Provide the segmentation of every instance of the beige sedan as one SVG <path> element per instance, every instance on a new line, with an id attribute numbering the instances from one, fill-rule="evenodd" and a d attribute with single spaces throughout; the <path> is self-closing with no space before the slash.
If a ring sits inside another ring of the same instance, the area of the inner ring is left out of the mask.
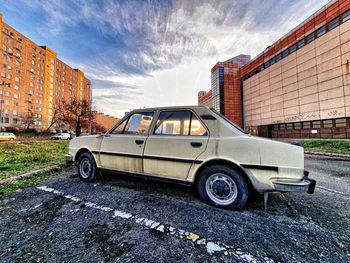
<path id="1" fill-rule="evenodd" d="M 189 107 L 168 107 L 134 110 L 121 119 L 107 134 L 77 137 L 70 142 L 67 161 L 77 163 L 79 176 L 84 181 L 92 182 L 100 172 L 107 171 L 125 173 L 135 176 L 139 175 L 162 180 L 169 180 L 188 185 L 195 185 L 200 195 L 205 202 L 216 207 L 238 210 L 244 207 L 253 191 L 265 194 L 266 200 L 268 192 L 304 192 L 313 193 L 316 182 L 308 178 L 308 174 L 304 169 L 304 153 L 302 147 L 251 136 L 247 134 L 237 126 L 215 111 L 203 106 L 193 106 Z"/>
<path id="2" fill-rule="evenodd" d="M 12 133 L 6 132 L 0 132 L 0 141 L 12 141 L 16 140 L 16 136 Z"/>

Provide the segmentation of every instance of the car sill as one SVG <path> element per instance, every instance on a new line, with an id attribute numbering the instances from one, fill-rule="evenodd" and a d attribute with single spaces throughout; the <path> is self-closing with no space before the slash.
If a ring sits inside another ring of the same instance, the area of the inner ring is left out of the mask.
<path id="1" fill-rule="evenodd" d="M 116 174 L 121 174 L 134 177 L 137 176 L 135 177 L 146 179 L 150 179 L 156 181 L 164 182 L 169 183 L 173 183 L 182 185 L 187 186 L 192 186 L 193 183 L 188 181 L 181 180 L 173 178 L 168 178 L 160 177 L 145 173 L 137 172 L 133 172 L 121 170 L 117 170 L 104 168 L 100 168 L 98 169 L 102 172 L 106 172 Z"/>

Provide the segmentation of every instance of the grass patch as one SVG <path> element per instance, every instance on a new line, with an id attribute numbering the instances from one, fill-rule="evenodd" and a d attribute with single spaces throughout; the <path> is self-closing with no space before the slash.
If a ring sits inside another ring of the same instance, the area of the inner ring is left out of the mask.
<path id="1" fill-rule="evenodd" d="M 20 189 L 24 188 L 29 187 L 41 181 L 53 176 L 57 175 L 58 173 L 57 171 L 53 172 L 48 172 L 36 175 L 22 180 L 18 180 L 7 184 L 4 184 L 0 185 L 0 198 L 4 197 L 11 194 L 17 190 Z"/>
<path id="2" fill-rule="evenodd" d="M 346 154 L 350 154 L 350 140 L 328 140 L 325 139 L 321 140 L 301 140 L 300 142 L 304 149 L 308 151 L 318 152 L 325 153 L 335 153 Z"/>
<path id="3" fill-rule="evenodd" d="M 4 143 L 0 143 L 0 180 L 34 170 L 42 168 L 53 165 L 60 165 L 65 163 L 65 155 L 68 151 L 68 141 L 44 141 L 42 142 L 38 141 L 35 142 L 26 142 Z"/>

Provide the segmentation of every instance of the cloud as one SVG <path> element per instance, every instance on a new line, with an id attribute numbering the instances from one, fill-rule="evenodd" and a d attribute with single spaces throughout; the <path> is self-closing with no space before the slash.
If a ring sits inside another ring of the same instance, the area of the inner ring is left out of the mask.
<path id="1" fill-rule="evenodd" d="M 9 6 L 12 14 L 16 15 L 18 23 L 29 19 L 36 20 L 35 28 L 29 23 L 21 25 L 30 32 L 35 29 L 37 38 L 59 52 L 59 56 L 72 65 L 80 68 L 92 79 L 94 103 L 110 114 L 114 112 L 114 107 L 118 107 L 118 111 L 123 112 L 133 107 L 164 104 L 195 104 L 197 90 L 210 89 L 210 69 L 215 63 L 243 53 L 255 56 L 281 37 L 329 1 L 327 0 L 271 0 L 267 1 L 255 0 L 166 0 L 160 1 L 114 0 L 53 0 L 49 1 L 43 0 L 5 0 L 4 7 Z"/>

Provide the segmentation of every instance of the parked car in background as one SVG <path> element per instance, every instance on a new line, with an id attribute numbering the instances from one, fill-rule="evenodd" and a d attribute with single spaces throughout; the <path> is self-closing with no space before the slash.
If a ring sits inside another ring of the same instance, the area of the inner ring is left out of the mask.
<path id="1" fill-rule="evenodd" d="M 12 141 L 16 140 L 16 138 L 15 134 L 8 132 L 0 132 L 0 141 Z"/>
<path id="2" fill-rule="evenodd" d="M 58 133 L 56 134 L 51 136 L 51 139 L 54 140 L 69 140 L 71 137 L 69 133 Z"/>
<path id="3" fill-rule="evenodd" d="M 19 133 L 20 129 L 17 127 L 6 127 L 6 132 L 8 132 L 12 133 L 16 135 Z"/>
<path id="4" fill-rule="evenodd" d="M 236 210 L 244 207 L 253 191 L 264 193 L 266 201 L 269 192 L 302 192 L 313 193 L 316 182 L 308 177 L 308 172 L 304 170 L 304 151 L 302 147 L 252 136 L 247 134 L 236 125 L 214 110 L 204 106 L 170 107 L 143 109 L 132 111 L 123 118 L 107 134 L 77 137 L 70 142 L 69 153 L 66 157 L 67 161 L 77 162 L 79 177 L 84 181 L 90 182 L 94 180 L 100 171 L 109 171 L 127 173 L 133 176 L 140 175 L 168 181 L 170 180 L 183 184 L 195 185 L 200 195 L 205 202 L 216 207 Z"/>
<path id="5" fill-rule="evenodd" d="M 81 136 L 86 136 L 91 135 L 89 133 L 85 132 L 84 132 L 79 135 Z"/>

